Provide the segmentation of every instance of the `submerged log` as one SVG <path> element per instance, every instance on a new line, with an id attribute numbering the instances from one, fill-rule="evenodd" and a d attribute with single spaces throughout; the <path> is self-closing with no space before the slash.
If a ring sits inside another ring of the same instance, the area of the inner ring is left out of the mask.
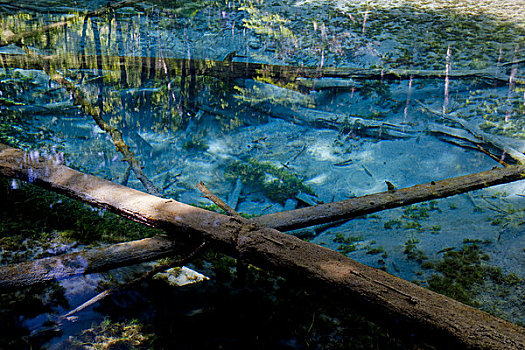
<path id="1" fill-rule="evenodd" d="M 501 150 L 503 154 L 507 154 L 516 161 L 522 164 L 525 164 L 525 155 L 520 151 L 515 148 L 503 139 L 495 135 L 492 135 L 483 131 L 478 125 L 464 119 L 458 117 L 456 112 L 444 114 L 430 108 L 419 101 L 418 104 L 426 111 L 437 116 L 447 119 L 462 126 L 467 131 L 475 137 L 479 139 L 479 143 L 485 143 Z"/>
<path id="2" fill-rule="evenodd" d="M 182 241 L 176 242 L 166 236 L 156 236 L 156 237 L 116 244 L 104 247 L 26 262 L 4 266 L 0 266 L 0 289 L 12 289 L 25 287 L 54 280 L 58 281 L 80 275 L 106 271 L 110 269 L 158 259 L 188 250 Z"/>
<path id="3" fill-rule="evenodd" d="M 451 346 L 492 349 L 525 349 L 525 329 L 384 272 L 356 262 L 336 252 L 269 228 L 262 227 L 247 219 L 229 217 L 180 203 L 170 199 L 164 199 L 122 186 L 97 177 L 81 173 L 65 166 L 4 145 L 0 145 L 0 174 L 25 180 L 102 208 L 110 210 L 130 219 L 163 229 L 176 238 L 185 239 L 188 233 L 195 239 L 202 239 L 212 244 L 215 248 L 239 257 L 244 263 L 250 263 L 288 277 L 311 282 L 329 292 L 338 294 L 348 300 L 356 301 L 356 305 L 381 314 L 386 319 L 405 322 L 410 329 L 428 331 L 433 338 Z"/>

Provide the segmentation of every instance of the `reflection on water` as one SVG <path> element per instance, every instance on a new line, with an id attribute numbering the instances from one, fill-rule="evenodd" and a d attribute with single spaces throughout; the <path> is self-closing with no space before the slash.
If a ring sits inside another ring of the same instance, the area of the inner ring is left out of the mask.
<path id="1" fill-rule="evenodd" d="M 523 157 L 525 98 L 523 67 L 525 38 L 523 4 L 518 1 L 325 1 L 212 1 L 173 2 L 151 1 L 128 1 L 85 18 L 84 13 L 106 6 L 106 1 L 56 1 L 0 3 L 1 19 L 0 142 L 27 149 L 38 149 L 62 158 L 73 168 L 194 205 L 209 205 L 194 185 L 201 181 L 238 211 L 250 215 L 260 215 L 387 190 L 387 183 L 399 188 L 490 169 L 501 161 L 510 165 Z M 523 237 L 524 183 L 517 183 L 405 208 L 395 209 L 334 225 L 304 229 L 296 234 L 341 251 L 356 260 L 420 283 L 518 323 L 525 322 L 520 290 L 525 276 Z M 461 284 L 446 265 L 462 264 L 488 276 L 485 281 L 476 279 L 451 292 L 450 286 Z M 467 251 L 475 258 L 468 261 L 455 259 Z M 505 276 L 516 276 L 512 284 Z"/>

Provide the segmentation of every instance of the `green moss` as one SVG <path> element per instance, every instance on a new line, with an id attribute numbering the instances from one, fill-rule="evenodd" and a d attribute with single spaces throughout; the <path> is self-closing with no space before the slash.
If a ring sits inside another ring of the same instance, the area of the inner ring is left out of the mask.
<path id="1" fill-rule="evenodd" d="M 17 183 L 18 189 L 13 189 L 12 180 L 0 179 L 0 242 L 0 246 L 9 256 L 5 254 L 1 257 L 15 263 L 24 260 L 40 246 L 44 251 L 50 247 L 51 243 L 56 244 L 60 243 L 65 244 L 76 242 L 83 244 L 92 244 L 100 241 L 110 243 L 138 239 L 155 235 L 159 231 L 107 212 L 94 209 L 77 201 L 65 197 L 22 182 Z"/>
<path id="2" fill-rule="evenodd" d="M 433 233 L 437 233 L 441 230 L 441 226 L 439 225 L 434 225 L 430 227 L 430 231 Z"/>
<path id="3" fill-rule="evenodd" d="M 110 318 L 106 318 L 96 326 L 86 330 L 76 337 L 71 337 L 64 345 L 75 349 L 80 348 L 84 348 L 84 344 L 89 344 L 95 349 L 150 349 L 153 343 L 154 335 L 138 320 L 134 320 L 119 322 L 113 322 Z"/>
<path id="4" fill-rule="evenodd" d="M 433 274 L 427 281 L 429 288 L 437 292 L 451 297 L 459 301 L 475 306 L 479 306 L 475 298 L 488 279 L 492 280 L 496 285 L 515 286 L 523 283 L 523 280 L 514 274 L 504 275 L 501 269 L 486 265 L 484 262 L 489 260 L 489 256 L 481 250 L 481 245 L 485 245 L 490 244 L 490 241 L 483 241 L 476 239 L 466 239 L 460 249 L 450 249 L 445 252 L 442 260 L 424 267 L 425 268 L 434 268 L 439 274 Z M 499 293 L 510 293 L 505 289 L 501 289 Z"/>
<path id="5" fill-rule="evenodd" d="M 340 244 L 337 249 L 337 250 L 343 254 L 347 254 L 356 250 L 357 248 L 356 243 L 363 240 L 363 236 L 351 236 L 347 237 L 341 233 L 336 233 L 335 238 L 332 240 L 336 243 L 340 243 Z"/>
<path id="6" fill-rule="evenodd" d="M 420 263 L 422 263 L 422 261 L 427 259 L 427 258 L 422 251 L 417 248 L 417 244 L 419 244 L 419 240 L 415 239 L 410 239 L 405 242 L 404 254 L 407 256 L 407 259 L 412 260 L 414 260 Z"/>
<path id="7" fill-rule="evenodd" d="M 384 228 L 386 229 L 399 228 L 402 226 L 403 222 L 402 220 L 398 219 L 393 219 L 386 221 L 384 224 Z"/>
<path id="8" fill-rule="evenodd" d="M 375 255 L 379 254 L 384 252 L 384 249 L 381 247 L 377 247 L 379 248 L 370 248 L 366 253 L 366 254 Z"/>
<path id="9" fill-rule="evenodd" d="M 185 150 L 204 151 L 206 151 L 209 147 L 204 140 L 202 135 L 200 136 L 193 136 L 186 140 L 182 146 Z"/>
<path id="10" fill-rule="evenodd" d="M 255 188 L 259 188 L 268 198 L 276 202 L 283 203 L 290 198 L 294 198 L 300 191 L 312 195 L 316 195 L 309 186 L 304 185 L 303 180 L 297 175 L 292 173 L 284 168 L 280 168 L 268 162 L 261 162 L 252 158 L 245 162 L 236 161 L 228 165 L 225 170 L 225 175 L 228 180 L 235 181 L 239 177 L 243 183 Z"/>

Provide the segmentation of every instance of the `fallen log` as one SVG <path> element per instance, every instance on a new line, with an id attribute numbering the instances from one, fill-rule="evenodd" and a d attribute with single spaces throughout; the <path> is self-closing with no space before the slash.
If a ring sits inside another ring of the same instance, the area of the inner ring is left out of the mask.
<path id="1" fill-rule="evenodd" d="M 132 220 L 163 229 L 176 238 L 185 240 L 187 233 L 194 239 L 206 241 L 217 249 L 236 256 L 246 263 L 250 263 L 288 277 L 311 282 L 327 291 L 356 302 L 356 306 L 366 307 L 368 311 L 380 312 L 385 319 L 406 322 L 410 330 L 421 330 L 437 341 L 453 346 L 487 349 L 525 349 L 525 329 L 384 272 L 356 262 L 334 251 L 260 225 L 250 220 L 225 216 L 171 200 L 157 197 L 110 182 L 106 180 L 78 172 L 58 163 L 0 144 L 0 174 L 29 181 L 38 185 L 117 213 Z"/>
<path id="2" fill-rule="evenodd" d="M 153 260 L 183 252 L 189 250 L 181 240 L 177 243 L 173 240 L 164 236 L 155 237 L 129 242 L 121 243 L 99 248 L 25 262 L 0 267 L 0 289 L 5 290 L 20 288 L 51 281 L 58 281 L 80 275 L 106 271 L 110 269 Z"/>
<path id="3" fill-rule="evenodd" d="M 321 224 L 327 224 L 343 220 L 347 220 L 363 215 L 433 199 L 441 198 L 491 186 L 516 181 L 523 179 L 525 170 L 517 166 L 501 168 L 495 168 L 488 171 L 414 186 L 350 199 L 332 203 L 319 205 L 255 217 L 251 219 L 258 225 L 285 231 Z M 140 246 L 136 246 L 136 249 L 142 249 L 149 254 L 139 261 L 135 261 L 133 256 L 123 250 L 121 256 L 115 256 L 123 265 L 158 259 L 170 254 L 176 253 L 175 249 L 177 245 L 170 239 L 155 238 L 141 240 Z M 23 287 L 48 281 L 35 276 L 21 280 L 10 280 L 9 276 L 15 276 L 17 271 L 24 271 L 28 266 L 15 267 L 17 265 L 0 266 L 0 288 Z M 37 262 L 40 274 L 49 275 L 53 273 L 55 264 Z M 83 273 L 76 269 L 64 269 L 61 278 L 72 276 Z M 107 267 L 100 266 L 99 270 L 107 270 L 113 267 L 112 260 L 107 259 Z M 0 174 L 9 176 L 4 170 L 0 164 Z M 73 257 L 63 256 L 67 261 L 76 259 Z M 93 272 L 87 269 L 84 273 Z M 98 254 L 95 250 L 93 258 Z M 100 251 L 102 257 L 105 251 Z M 46 266 L 46 270 L 41 269 Z"/>

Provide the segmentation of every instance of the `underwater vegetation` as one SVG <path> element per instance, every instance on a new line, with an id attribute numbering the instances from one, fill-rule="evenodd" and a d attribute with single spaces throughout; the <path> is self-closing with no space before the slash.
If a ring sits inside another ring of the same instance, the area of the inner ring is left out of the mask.
<path id="1" fill-rule="evenodd" d="M 247 162 L 235 161 L 228 165 L 225 169 L 225 174 L 226 178 L 234 183 L 238 177 L 243 183 L 254 188 L 261 190 L 265 196 L 274 201 L 283 204 L 287 199 L 295 197 L 300 191 L 311 195 L 315 195 L 312 189 L 303 183 L 303 179 L 283 167 L 280 168 L 268 162 L 263 162 L 250 158 Z"/>
<path id="2" fill-rule="evenodd" d="M 356 250 L 357 249 L 357 245 L 356 244 L 364 239 L 363 236 L 355 236 L 345 237 L 345 235 L 341 233 L 336 233 L 333 242 L 338 243 L 340 244 L 337 248 L 338 251 L 345 255 Z"/>
<path id="3" fill-rule="evenodd" d="M 68 198 L 42 189 L 30 184 L 10 179 L 0 178 L 0 210 L 0 250 L 2 248 L 1 263 L 12 263 L 61 253 L 77 244 L 113 243 L 143 238 L 152 236 L 160 231 L 133 222 L 116 215 L 93 208 Z"/>
<path id="4" fill-rule="evenodd" d="M 486 299 L 485 293 L 489 293 L 503 297 L 523 295 L 524 280 L 513 273 L 505 274 L 501 268 L 488 265 L 490 257 L 482 248 L 493 243 L 489 240 L 465 239 L 461 247 L 452 247 L 443 249 L 438 253 L 444 256 L 439 260 L 429 260 L 415 246 L 418 242 L 411 241 L 406 243 L 407 256 L 419 262 L 422 268 L 430 272 L 430 276 L 424 281 L 414 281 L 426 285 L 429 289 L 462 302 L 485 310 L 498 316 L 504 316 L 505 312 L 494 307 L 498 303 L 492 299 L 490 303 L 482 301 Z M 522 309 L 524 300 L 515 300 L 517 310 Z"/>
<path id="5" fill-rule="evenodd" d="M 434 211 L 437 212 L 442 212 L 437 205 L 437 201 L 433 200 L 431 201 L 422 203 L 418 205 L 411 205 L 404 208 L 403 213 L 399 218 L 387 220 L 384 224 L 384 228 L 387 229 L 398 228 L 409 229 L 413 229 L 419 232 L 424 232 L 426 229 L 434 233 L 438 233 L 441 228 L 439 225 L 433 225 L 429 227 L 424 227 L 422 222 L 430 217 L 430 212 Z"/>
<path id="6" fill-rule="evenodd" d="M 79 335 L 71 338 L 60 344 L 61 347 L 74 350 L 86 349 L 86 345 L 94 349 L 123 349 L 144 350 L 151 349 L 155 338 L 154 333 L 148 333 L 149 329 L 138 319 L 126 320 L 119 322 L 114 322 L 109 318 L 105 318 L 104 320 L 88 329 L 86 329 Z"/>

